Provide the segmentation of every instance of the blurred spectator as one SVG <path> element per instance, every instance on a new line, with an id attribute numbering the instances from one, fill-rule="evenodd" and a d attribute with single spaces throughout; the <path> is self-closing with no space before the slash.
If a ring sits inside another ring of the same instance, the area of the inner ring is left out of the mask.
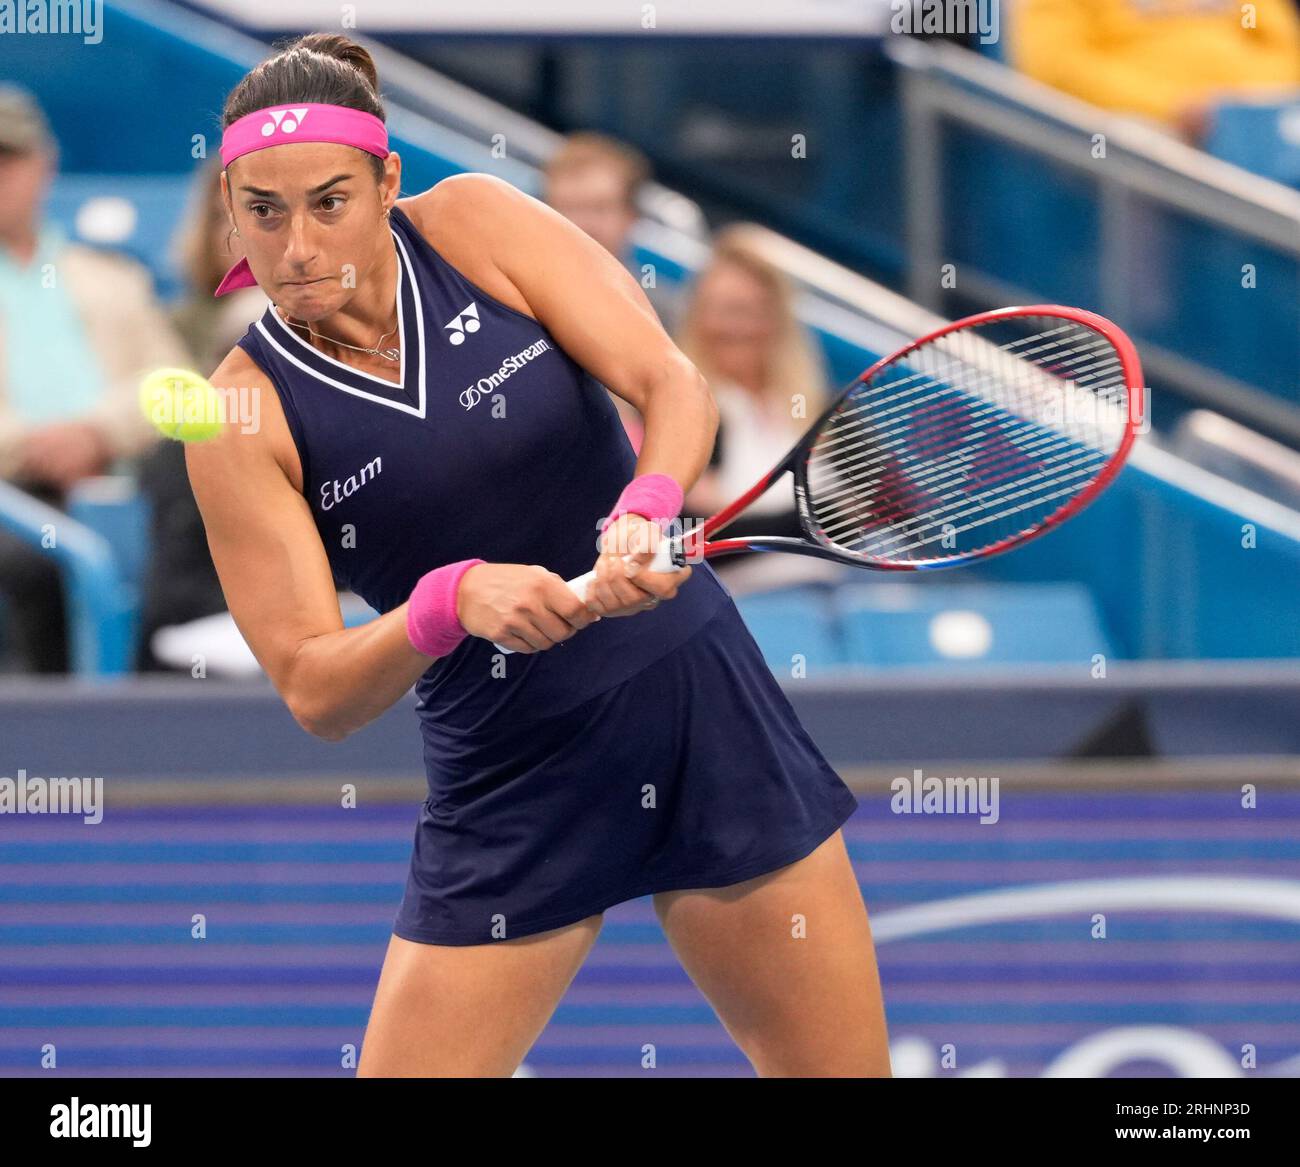
<path id="1" fill-rule="evenodd" d="M 764 257 L 747 224 L 734 224 L 718 233 L 710 259 L 692 286 L 677 343 L 707 379 L 720 411 L 719 429 L 710 463 L 684 501 L 685 516 L 707 517 L 748 490 L 787 453 L 830 402 L 826 372 L 816 344 L 795 316 L 793 287 L 783 272 Z M 734 592 L 842 574 L 842 569 L 804 557 L 742 553 L 712 561 Z M 798 536 L 801 532 L 793 502 L 792 476 L 783 475 L 719 536 L 770 535 Z"/>
<path id="2" fill-rule="evenodd" d="M 543 171 L 543 199 L 617 257 L 640 284 L 667 331 L 674 332 L 679 311 L 678 297 L 674 285 L 656 280 L 653 286 L 645 286 L 644 275 L 633 251 L 630 233 L 640 214 L 638 204 L 641 189 L 651 176 L 648 160 L 636 148 L 600 134 L 585 132 L 570 135 L 563 146 L 546 161 Z"/>
<path id="3" fill-rule="evenodd" d="M 1006 19 L 1010 63 L 1031 77 L 1106 109 L 1146 118 L 1171 130 L 1195 146 L 1204 142 L 1216 103 L 1249 100 L 1281 101 L 1293 96 L 1300 83 L 1300 21 L 1293 0 L 1258 0 L 1248 5 L 1228 0 L 1014 0 Z"/>
<path id="4" fill-rule="evenodd" d="M 655 280 L 654 286 L 647 287 L 630 241 L 630 233 L 639 216 L 638 201 L 640 191 L 651 175 L 648 160 L 633 147 L 598 133 L 583 132 L 570 135 L 563 146 L 548 159 L 543 169 L 543 199 L 619 259 L 641 286 L 667 332 L 674 333 L 680 311 L 678 293 L 672 284 Z M 638 410 L 617 396 L 611 394 L 635 449 L 639 450 L 643 424 Z"/>
<path id="5" fill-rule="evenodd" d="M 188 480 L 182 443 L 162 442 L 141 461 L 140 484 L 151 505 L 150 559 L 144 584 L 138 667 L 146 672 L 169 668 L 152 650 L 153 635 L 159 628 L 179 625 L 226 610 L 225 600 L 208 549 L 203 523 Z M 196 172 L 187 211 L 172 241 L 178 267 L 186 276 L 186 289 L 172 310 L 172 319 L 191 353 L 189 366 L 209 376 L 269 302 L 256 286 L 216 299 L 213 294 L 228 268 L 242 256 L 242 245 L 232 233 L 220 188 L 221 163 L 215 157 Z"/>
<path id="6" fill-rule="evenodd" d="M 187 353 L 155 298 L 148 270 L 126 257 L 73 243 L 56 223 L 44 219 L 43 199 L 57 167 L 58 149 L 42 111 L 29 93 L 17 86 L 0 86 L 0 478 L 59 508 L 69 489 L 86 477 L 124 468 L 123 461 L 151 447 L 158 439 L 137 405 L 138 378 L 152 367 L 183 364 Z M 62 581 L 50 557 L 0 527 L 0 595 L 7 605 L 5 630 L 24 667 L 39 672 L 66 672 L 68 659 Z"/>
<path id="7" fill-rule="evenodd" d="M 248 287 L 215 299 L 214 292 L 228 269 L 244 255 L 242 243 L 233 230 L 221 195 L 220 178 L 222 168 L 219 158 L 212 158 L 195 172 L 187 208 L 173 238 L 172 249 L 175 265 L 185 278 L 185 288 L 172 308 L 172 319 L 193 357 L 193 367 L 207 376 L 222 362 L 253 321 L 259 318 L 270 303 L 259 287 Z"/>

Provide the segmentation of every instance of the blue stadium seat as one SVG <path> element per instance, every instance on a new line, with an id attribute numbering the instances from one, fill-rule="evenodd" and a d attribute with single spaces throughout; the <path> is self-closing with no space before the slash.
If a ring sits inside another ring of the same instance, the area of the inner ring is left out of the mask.
<path id="1" fill-rule="evenodd" d="M 72 487 L 67 497 L 66 510 L 69 516 L 103 538 L 108 544 L 120 582 L 120 593 L 133 658 L 139 632 L 145 574 L 148 566 L 151 542 L 149 503 L 132 478 L 124 474 L 83 479 Z M 78 594 L 81 584 L 72 576 L 69 581 L 74 606 L 85 606 L 85 600 Z"/>
<path id="2" fill-rule="evenodd" d="M 127 254 L 151 269 L 160 296 L 167 301 L 180 289 L 183 275 L 175 269 L 169 249 L 171 239 L 185 208 L 192 177 L 172 175 L 68 174 L 58 176 L 52 184 L 47 210 L 73 240 L 95 246 L 103 246 Z M 135 212 L 122 219 L 105 200 L 121 199 Z"/>
<path id="3" fill-rule="evenodd" d="M 1291 102 L 1271 104 L 1226 103 L 1215 107 L 1212 127 L 1205 146 L 1212 155 L 1275 181 L 1300 189 L 1300 99 Z"/>
<path id="4" fill-rule="evenodd" d="M 820 670 L 841 666 L 844 662 L 843 643 L 834 619 L 833 593 L 824 586 L 802 585 L 736 597 L 735 603 L 760 648 L 769 667 L 778 676 L 789 677 L 800 655 L 806 676 L 815 676 Z"/>
<path id="5" fill-rule="evenodd" d="M 945 582 L 893 580 L 843 586 L 837 597 L 849 663 L 867 667 L 1026 663 L 1077 663 L 1088 666 L 1094 654 L 1112 654 L 1112 649 L 1088 590 L 1082 585 L 1063 583 L 1004 584 L 950 584 Z"/>
<path id="6" fill-rule="evenodd" d="M 61 571 L 68 594 L 69 635 L 72 669 L 85 678 L 109 677 L 131 671 L 134 641 L 138 625 L 139 591 L 137 583 L 124 575 L 118 554 L 105 536 L 76 518 L 0 480 L 0 526 L 28 545 L 45 549 Z M 105 517 L 93 505 L 81 512 L 97 522 Z M 145 537 L 137 531 L 123 539 L 136 539 L 138 548 Z M 46 541 L 49 531 L 57 532 L 57 538 Z M 128 485 L 122 492 L 128 495 L 132 488 Z"/>
<path id="7" fill-rule="evenodd" d="M 84 479 L 74 485 L 68 495 L 66 509 L 70 516 L 105 538 L 111 548 L 123 580 L 138 588 L 142 583 L 150 555 L 149 503 L 131 477 L 122 474 Z"/>

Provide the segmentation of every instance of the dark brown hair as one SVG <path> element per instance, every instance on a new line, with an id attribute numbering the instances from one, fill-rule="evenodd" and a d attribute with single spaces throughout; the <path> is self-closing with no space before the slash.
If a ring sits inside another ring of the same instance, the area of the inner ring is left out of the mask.
<path id="1" fill-rule="evenodd" d="M 297 103 L 333 104 L 363 111 L 384 120 L 386 116 L 380 97 L 377 71 L 368 50 L 343 35 L 334 33 L 312 33 L 275 44 L 276 54 L 258 65 L 246 75 L 227 97 L 222 116 L 222 130 L 243 116 L 264 108 Z M 384 169 L 383 159 L 366 154 L 377 181 L 382 180 Z"/>

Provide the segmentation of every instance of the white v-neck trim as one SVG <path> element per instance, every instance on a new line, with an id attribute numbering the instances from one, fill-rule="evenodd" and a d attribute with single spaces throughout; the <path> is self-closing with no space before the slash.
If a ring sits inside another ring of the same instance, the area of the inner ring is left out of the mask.
<path id="1" fill-rule="evenodd" d="M 342 362 L 314 347 L 285 322 L 273 306 L 268 310 L 283 331 L 299 346 L 313 354 L 316 358 L 358 377 L 381 385 L 390 391 L 405 393 L 407 386 L 407 358 L 411 347 L 408 343 L 404 306 L 403 285 L 409 280 L 415 307 L 418 341 L 420 417 L 424 412 L 424 353 L 423 312 L 419 289 L 405 245 L 394 228 L 389 228 L 397 245 L 399 257 L 396 299 L 400 348 L 399 384 Z M 353 389 L 294 359 L 270 335 L 260 320 L 258 326 L 276 348 L 296 365 L 328 384 L 374 399 L 372 395 Z M 405 409 L 414 412 L 407 404 Z"/>
<path id="2" fill-rule="evenodd" d="M 420 418 L 425 418 L 426 394 L 423 361 L 419 373 L 418 407 L 407 402 L 372 394 L 334 379 L 309 366 L 282 345 L 266 327 L 264 321 L 260 320 L 255 325 L 270 345 L 283 357 L 297 368 L 317 380 L 351 395 L 394 408 Z"/>

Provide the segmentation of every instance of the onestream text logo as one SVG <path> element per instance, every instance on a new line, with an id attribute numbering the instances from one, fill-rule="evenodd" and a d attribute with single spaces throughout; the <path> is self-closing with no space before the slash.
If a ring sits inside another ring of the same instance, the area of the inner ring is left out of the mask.
<path id="1" fill-rule="evenodd" d="M 547 352 L 554 351 L 545 339 L 539 339 L 533 344 L 506 358 L 495 372 L 481 378 L 462 392 L 459 401 L 466 410 L 471 409 L 484 396 L 490 393 L 530 361 Z"/>

